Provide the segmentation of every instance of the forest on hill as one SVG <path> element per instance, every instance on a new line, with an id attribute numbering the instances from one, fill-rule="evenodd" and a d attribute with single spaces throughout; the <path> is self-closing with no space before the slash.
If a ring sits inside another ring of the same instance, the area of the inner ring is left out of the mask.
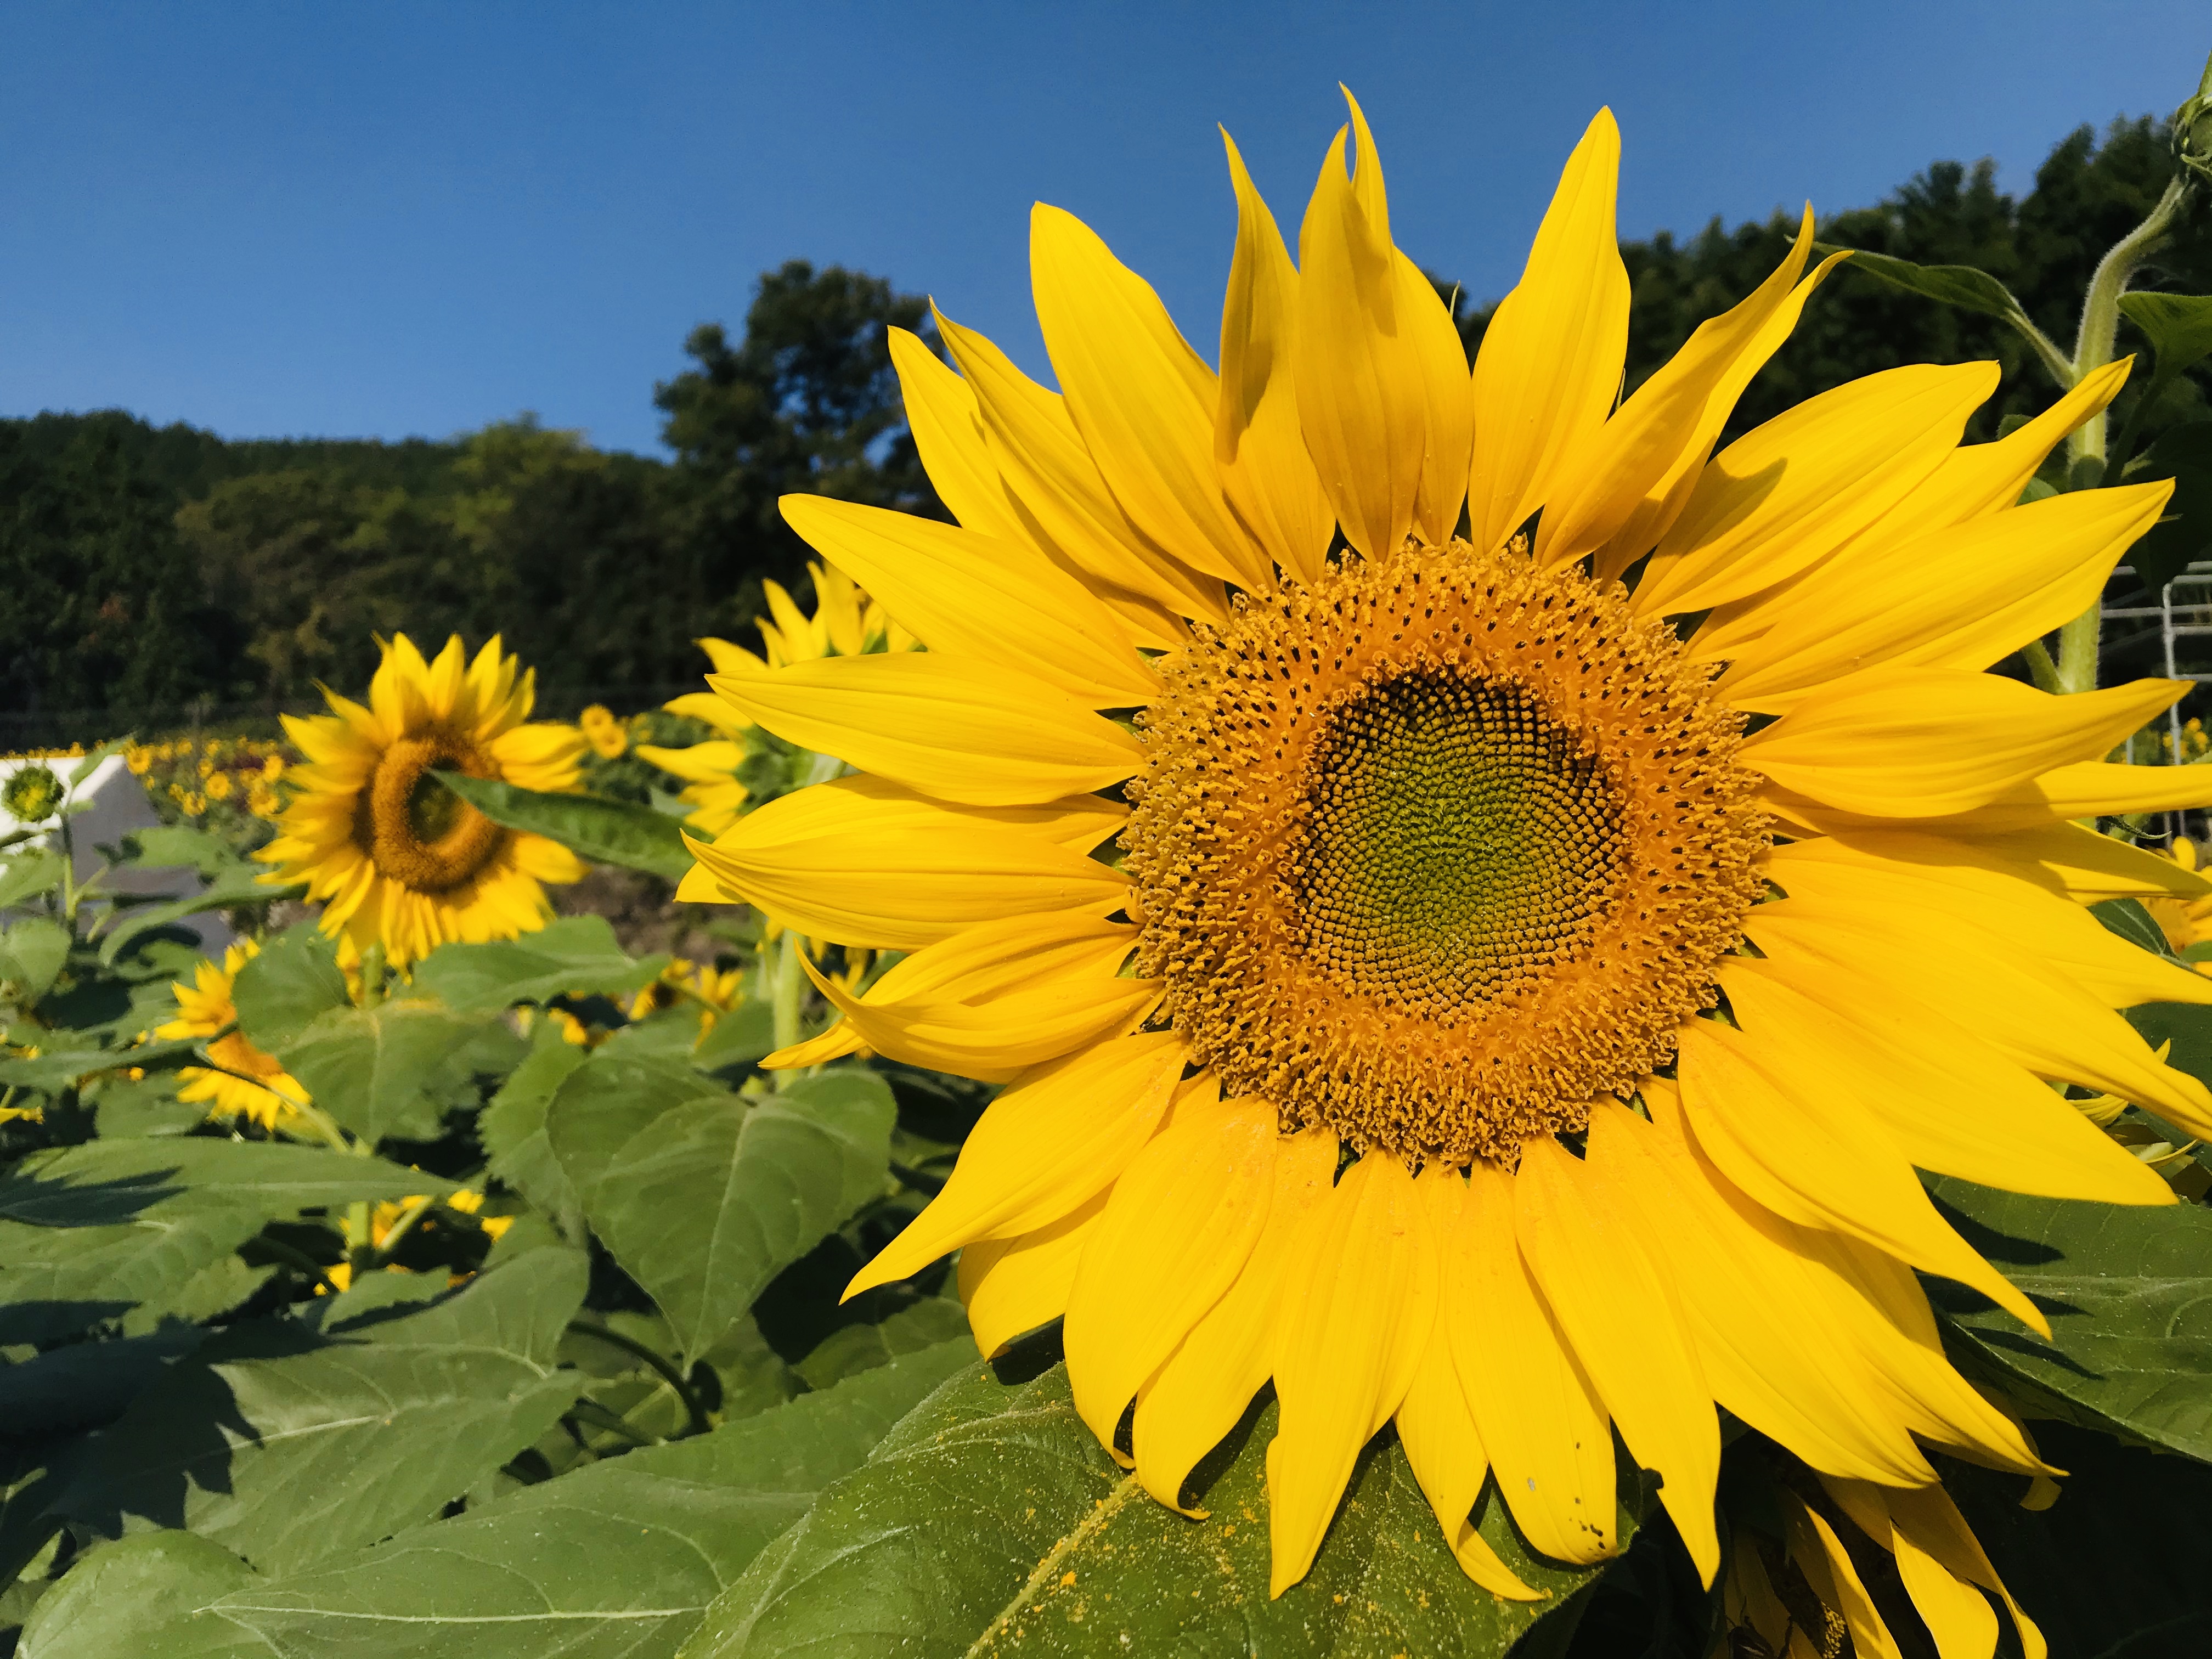
<path id="1" fill-rule="evenodd" d="M 121 410 L 0 420 L 0 749 L 313 704 L 316 683 L 357 687 L 374 665 L 374 634 L 503 635 L 538 672 L 544 708 L 562 714 L 595 699 L 634 708 L 687 686 L 702 669 L 694 638 L 744 632 L 771 578 L 806 594 L 803 549 L 778 518 L 776 498 L 795 489 L 925 512 L 940 511 L 906 434 L 883 331 L 892 323 L 929 335 L 925 303 L 881 277 L 795 260 L 762 276 L 739 334 L 703 325 L 683 343 L 690 365 L 654 389 L 669 459 L 602 452 L 526 416 L 445 441 L 225 440 L 182 423 L 158 428 Z M 2064 343 L 2095 258 L 2155 201 L 2175 165 L 2162 126 L 2148 118 L 2076 130 L 2052 150 L 2022 198 L 1999 191 L 1991 163 L 1937 162 L 1876 204 L 1823 219 L 1821 240 L 1929 264 L 1972 264 L 2003 280 L 2044 331 Z M 1741 402 L 1736 431 L 1848 379 L 1905 362 L 1999 359 L 2006 380 L 1968 434 L 1985 439 L 2052 397 L 2014 333 L 1996 319 L 1933 304 L 1846 265 Z M 1630 387 L 1774 268 L 1796 227 L 1781 217 L 1624 244 L 1632 293 Z M 2212 290 L 2212 228 L 2199 222 L 2177 236 L 2136 286 Z M 1461 297 L 1455 308 L 1471 356 L 1491 312 Z"/>

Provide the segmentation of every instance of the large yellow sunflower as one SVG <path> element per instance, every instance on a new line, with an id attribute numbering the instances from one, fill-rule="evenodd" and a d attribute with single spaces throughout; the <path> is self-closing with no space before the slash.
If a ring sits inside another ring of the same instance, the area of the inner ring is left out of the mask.
<path id="1" fill-rule="evenodd" d="M 2151 999 L 2212 1002 L 2212 985 L 2106 933 L 2082 901 L 2207 891 L 2201 877 L 2069 822 L 2205 800 L 2191 772 L 2099 761 L 2183 689 L 2163 680 L 2062 698 L 1984 671 L 2093 603 L 2120 551 L 2160 516 L 2163 483 L 2014 504 L 2051 446 L 2118 391 L 2117 364 L 2000 442 L 1960 446 L 1996 365 L 1899 368 L 1824 393 L 1710 456 L 1734 404 L 1830 266 L 1807 272 L 1811 226 L 1775 275 L 1620 402 L 1630 295 L 1613 227 L 1619 137 L 1608 112 L 1590 125 L 1472 370 L 1433 288 L 1392 242 L 1381 167 L 1356 106 L 1357 170 L 1340 131 L 1307 209 L 1296 267 L 1231 147 L 1240 220 L 1215 374 L 1182 339 L 1152 290 L 1068 214 L 1040 205 L 1032 220 L 1033 289 L 1060 393 L 1025 379 L 989 341 L 940 319 L 957 374 L 894 333 L 912 430 L 955 526 L 831 500 L 787 498 L 787 521 L 922 640 L 926 653 L 731 669 L 714 684 L 748 718 L 861 770 L 766 805 L 704 846 L 684 896 L 741 898 L 809 936 L 911 953 L 863 996 L 833 999 L 861 1041 L 894 1059 L 1006 1081 L 940 1196 L 854 1284 L 891 1281 L 950 1250 L 983 1349 L 1059 1316 L 1077 1408 L 1166 1504 L 1271 1377 L 1280 1403 L 1267 1468 L 1276 1592 L 1306 1573 L 1364 1442 L 1392 1420 L 1466 1571 L 1503 1595 L 1528 1595 L 1468 1523 L 1487 1475 L 1536 1550 L 1585 1563 L 1614 1549 L 1613 1426 L 1645 1468 L 1707 1580 L 1717 1571 L 1717 1402 L 1832 1480 L 1883 1492 L 1898 1514 L 1945 1506 L 1929 1449 L 2029 1473 L 2042 1467 L 2020 1428 L 1947 1364 L 1915 1269 L 1966 1283 L 2040 1331 L 2043 1316 L 1942 1220 L 1914 1167 L 2031 1193 L 2159 1205 L 2172 1194 L 2047 1085 L 2081 1084 L 2212 1133 L 2212 1093 L 2155 1057 L 2113 1010 Z"/>
<path id="2" fill-rule="evenodd" d="M 204 958 L 197 966 L 193 984 L 173 982 L 172 988 L 179 1006 L 179 1018 L 157 1028 L 153 1035 L 166 1039 L 214 1037 L 206 1052 L 214 1066 L 180 1068 L 178 1099 L 190 1103 L 207 1102 L 211 1117 L 245 1117 L 270 1130 L 298 1116 L 297 1108 L 309 1102 L 308 1091 L 279 1062 L 234 1029 L 217 1036 L 237 1022 L 233 988 L 238 971 L 259 951 L 257 942 L 248 939 L 228 946 L 221 963 Z"/>
<path id="3" fill-rule="evenodd" d="M 324 902 L 322 927 L 362 951 L 380 940 L 392 963 L 404 967 L 446 942 L 503 939 L 540 928 L 550 916 L 541 884 L 578 881 L 586 867 L 572 852 L 541 836 L 509 831 L 492 823 L 431 775 L 438 769 L 549 792 L 574 787 L 585 739 L 573 726 L 526 722 L 534 701 L 534 677 L 492 640 L 469 662 L 457 635 L 428 663 L 403 634 L 386 644 L 365 707 L 326 690 L 331 714 L 285 720 L 287 731 L 307 762 L 287 775 L 296 793 L 278 823 L 278 836 L 256 856 L 278 866 L 269 880 L 307 883 L 311 897 Z"/>

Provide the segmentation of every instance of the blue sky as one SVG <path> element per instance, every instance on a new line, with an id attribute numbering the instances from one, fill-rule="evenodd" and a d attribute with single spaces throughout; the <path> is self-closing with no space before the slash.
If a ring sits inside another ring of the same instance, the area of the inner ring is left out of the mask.
<path id="1" fill-rule="evenodd" d="M 999 338 L 1033 373 L 1047 370 L 1025 294 L 1026 210 L 1042 198 L 1081 216 L 1155 286 L 1210 358 L 1234 214 L 1213 124 L 1230 127 L 1285 226 L 1294 227 L 1350 83 L 1374 120 L 1401 246 L 1485 298 L 1510 287 L 1561 161 L 1595 107 L 1610 102 L 1624 126 L 1623 234 L 1870 202 L 1935 158 L 1994 156 L 2008 188 L 2024 189 L 2048 147 L 2079 122 L 2171 107 L 2192 90 L 2212 30 L 2203 0 L 1668 3 L 1079 4 L 670 3 L 24 4 L 0 0 L 0 414 L 117 406 L 234 435 L 445 435 L 527 409 L 612 447 L 658 448 L 652 383 L 682 368 L 681 338 L 700 320 L 739 321 L 759 270 L 796 256 L 878 271 Z"/>

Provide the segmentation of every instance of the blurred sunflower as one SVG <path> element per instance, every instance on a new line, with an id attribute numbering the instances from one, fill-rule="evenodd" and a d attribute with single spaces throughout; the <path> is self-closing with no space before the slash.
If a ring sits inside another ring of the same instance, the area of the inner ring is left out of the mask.
<path id="1" fill-rule="evenodd" d="M 1948 1364 L 1916 1271 L 1968 1284 L 2040 1332 L 2044 1316 L 1943 1220 L 1914 1166 L 2017 1191 L 2145 1205 L 2173 1202 L 2166 1186 L 2045 1084 L 2105 1090 L 2212 1133 L 2212 1092 L 2160 1061 L 2113 1009 L 2150 1000 L 2212 1002 L 2212 985 L 2105 932 L 2080 901 L 2212 891 L 2201 877 L 2069 822 L 2212 799 L 2212 779 L 2100 759 L 2186 688 L 2162 680 L 2061 698 L 1983 671 L 2081 611 L 2167 498 L 2163 482 L 2015 503 L 2051 448 L 2125 380 L 2115 363 L 1999 442 L 1960 447 L 1966 419 L 1998 384 L 1996 364 L 1899 368 L 1820 394 L 1708 458 L 1733 406 L 1834 261 L 1808 272 L 1813 220 L 1776 273 L 1619 403 L 1631 295 L 1614 227 L 1618 132 L 1601 112 L 1582 140 L 1472 369 L 1433 286 L 1392 242 L 1382 168 L 1358 109 L 1323 163 L 1292 260 L 1231 146 L 1239 219 L 1216 374 L 1183 340 L 1151 289 L 1070 215 L 1041 205 L 1032 218 L 1032 287 L 1060 393 L 1031 382 L 984 337 L 939 318 L 957 374 L 906 334 L 892 345 L 917 446 L 958 526 L 823 498 L 786 497 L 787 520 L 924 641 L 927 652 L 728 667 L 711 682 L 744 718 L 862 771 L 768 804 L 704 845 L 680 897 L 740 899 L 811 937 L 913 953 L 842 1013 L 888 1057 L 1006 1080 L 939 1197 L 851 1284 L 857 1293 L 951 1252 L 983 1350 L 1059 1316 L 1076 1407 L 1108 1447 L 1132 1403 L 1133 1480 L 1168 1504 L 1271 1376 L 1280 1410 L 1267 1464 L 1275 1593 L 1306 1573 L 1365 1441 L 1391 1421 L 1463 1569 L 1502 1596 L 1531 1597 L 1472 1524 L 1488 1477 L 1536 1551 L 1585 1564 L 1615 1550 L 1613 1435 L 1664 1480 L 1660 1496 L 1708 1583 L 1719 1568 L 1717 1402 L 1826 1476 L 1917 1504 L 1938 1479 L 1927 1447 L 2027 1474 L 2044 1468 L 2019 1427 Z"/>
<path id="2" fill-rule="evenodd" d="M 578 726 L 583 737 L 595 752 L 606 760 L 619 758 L 629 747 L 629 732 L 624 723 L 616 718 L 605 705 L 595 704 L 582 709 L 578 720 Z"/>
<path id="3" fill-rule="evenodd" d="M 163 1039 L 214 1038 L 206 1051 L 215 1067 L 181 1067 L 178 1099 L 190 1103 L 207 1102 L 211 1117 L 243 1117 L 272 1131 L 297 1115 L 296 1107 L 311 1103 L 307 1091 L 274 1059 L 235 1030 L 216 1036 L 238 1020 L 232 991 L 238 971 L 258 952 L 258 944 L 249 939 L 230 945 L 220 963 L 204 958 L 197 966 L 194 983 L 172 982 L 179 1017 L 156 1028 L 153 1035 Z"/>
<path id="4" fill-rule="evenodd" d="M 551 915 L 541 884 L 577 881 L 586 868 L 574 853 L 544 837 L 502 830 L 459 798 L 432 774 L 439 768 L 546 792 L 574 787 L 584 741 L 572 726 L 526 722 L 534 700 L 534 677 L 492 640 L 469 663 L 457 635 L 428 663 L 404 634 L 385 645 L 366 707 L 326 691 L 331 714 L 284 721 L 306 761 L 285 775 L 295 793 L 278 821 L 279 836 L 255 856 L 278 867 L 264 880 L 308 883 L 310 897 L 324 902 L 323 928 L 362 950 L 380 939 L 392 963 L 404 967 L 447 941 L 507 939 L 542 927 Z"/>
<path id="5" fill-rule="evenodd" d="M 2158 896 L 2146 900 L 2146 907 L 2160 929 L 2170 948 L 2178 955 L 2212 938 L 2212 893 L 2191 896 Z M 2195 874 L 2201 860 L 2195 843 L 2185 836 L 2175 836 L 2167 851 L 2168 857 L 2184 871 Z M 2192 964 L 2199 974 L 2212 975 L 2212 962 L 2199 961 Z"/>

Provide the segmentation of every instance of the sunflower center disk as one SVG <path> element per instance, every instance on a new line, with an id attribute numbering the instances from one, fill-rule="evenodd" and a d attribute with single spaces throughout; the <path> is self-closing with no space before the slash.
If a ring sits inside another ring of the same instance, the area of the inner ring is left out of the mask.
<path id="1" fill-rule="evenodd" d="M 471 879 L 504 846 L 508 834 L 457 795 L 433 773 L 444 769 L 475 777 L 496 778 L 497 768 L 471 741 L 457 733 L 434 732 L 398 739 L 384 750 L 368 787 L 361 793 L 356 840 L 368 845 L 380 873 L 418 893 L 446 893 Z"/>
<path id="2" fill-rule="evenodd" d="M 1291 869 L 1307 958 L 1347 989 L 1418 1011 L 1442 1025 L 1453 1025 L 1536 980 L 1589 943 L 1607 893 L 1620 840 L 1620 805 L 1603 768 L 1522 688 L 1427 669 L 1360 688 L 1329 713 L 1309 756 L 1304 827 L 1291 837 Z"/>
<path id="3" fill-rule="evenodd" d="M 1539 573 L 1517 552 L 1481 556 L 1460 543 L 1368 562 L 1352 559 L 1313 587 L 1241 601 L 1237 615 L 1161 665 L 1166 695 L 1144 717 L 1149 766 L 1133 784 L 1125 852 L 1146 920 L 1139 965 L 1167 982 L 1167 1015 L 1228 1091 L 1273 1100 L 1285 1129 L 1326 1123 L 1353 1144 L 1422 1161 L 1512 1160 L 1528 1137 L 1584 1127 L 1591 1102 L 1669 1061 L 1679 1021 L 1714 1002 L 1713 965 L 1736 944 L 1767 841 L 1752 775 L 1734 762 L 1741 720 L 1707 696 L 1708 672 L 1684 664 L 1671 631 L 1633 617 L 1622 594 L 1570 573 Z"/>

